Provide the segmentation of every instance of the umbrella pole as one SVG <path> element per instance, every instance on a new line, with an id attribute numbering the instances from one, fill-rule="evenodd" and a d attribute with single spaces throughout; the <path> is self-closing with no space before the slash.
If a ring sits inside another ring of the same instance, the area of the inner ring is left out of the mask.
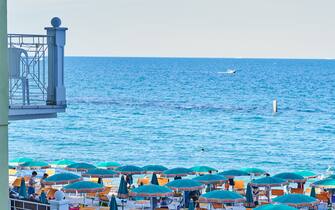
<path id="1" fill-rule="evenodd" d="M 151 210 L 155 210 L 154 209 L 153 197 L 150 197 L 151 209 Z"/>

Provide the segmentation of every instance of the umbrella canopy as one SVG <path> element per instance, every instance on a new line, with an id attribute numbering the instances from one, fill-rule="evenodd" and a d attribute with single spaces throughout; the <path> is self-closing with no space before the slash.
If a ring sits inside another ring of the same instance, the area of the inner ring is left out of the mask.
<path id="1" fill-rule="evenodd" d="M 207 174 L 208 175 L 198 176 L 192 179 L 199 182 L 200 182 L 204 184 L 221 184 L 227 181 L 228 179 L 225 177 L 221 175 Z"/>
<path id="2" fill-rule="evenodd" d="M 116 199 L 114 195 L 112 195 L 109 206 L 109 210 L 118 210 Z"/>
<path id="3" fill-rule="evenodd" d="M 118 198 L 128 198 L 128 191 L 127 184 L 124 178 L 124 176 L 122 176 L 120 182 L 118 192 Z"/>
<path id="4" fill-rule="evenodd" d="M 246 202 L 250 207 L 251 205 L 254 206 L 254 204 L 253 193 L 252 188 L 250 184 L 247 185 L 246 196 Z"/>
<path id="5" fill-rule="evenodd" d="M 243 197 L 239 194 L 234 192 L 223 190 L 217 190 L 206 193 L 200 196 L 199 201 L 199 202 L 212 203 L 241 203 L 245 201 L 245 198 Z"/>
<path id="6" fill-rule="evenodd" d="M 157 176 L 158 175 L 154 174 L 153 173 L 152 178 L 150 183 L 155 185 L 159 185 L 158 178 L 157 180 Z"/>
<path id="7" fill-rule="evenodd" d="M 148 166 L 144 166 L 142 169 L 147 173 L 160 173 L 166 170 L 167 170 L 169 169 L 161 165 L 146 165 Z"/>
<path id="8" fill-rule="evenodd" d="M 49 177 L 44 180 L 45 184 L 48 185 L 59 185 L 68 184 L 80 181 L 83 179 L 79 176 L 71 173 L 59 173 L 61 174 L 56 174 Z"/>
<path id="9" fill-rule="evenodd" d="M 115 169 L 117 171 L 121 173 L 122 174 L 128 175 L 137 174 L 142 174 L 144 172 L 142 168 L 132 165 L 125 165 L 127 166 L 122 166 Z"/>
<path id="10" fill-rule="evenodd" d="M 21 178 L 21 184 L 19 190 L 19 196 L 25 198 L 27 198 L 27 191 L 25 182 L 24 178 Z"/>
<path id="11" fill-rule="evenodd" d="M 21 158 L 17 158 L 9 161 L 10 164 L 16 166 L 17 166 L 24 163 L 33 161 L 33 159 L 24 157 L 19 157 Z"/>
<path id="12" fill-rule="evenodd" d="M 119 175 L 119 173 L 112 170 L 102 169 L 91 169 L 89 170 L 83 174 L 81 175 L 84 177 L 103 178 L 109 178 L 118 177 Z"/>
<path id="13" fill-rule="evenodd" d="M 86 163 L 73 163 L 75 164 L 71 164 L 65 167 L 66 170 L 73 171 L 81 171 L 81 172 L 85 171 L 85 172 L 91 169 L 95 169 L 96 167 L 94 165 Z"/>
<path id="14" fill-rule="evenodd" d="M 109 169 L 115 169 L 121 166 L 121 164 L 116 162 L 102 162 L 97 165 L 98 168 Z"/>
<path id="15" fill-rule="evenodd" d="M 44 169 L 52 167 L 47 163 L 42 161 L 29 161 L 31 162 L 26 162 L 22 164 L 19 165 L 20 168 L 25 169 L 33 170 L 36 169 Z"/>
<path id="16" fill-rule="evenodd" d="M 185 176 L 190 175 L 195 173 L 191 170 L 186 168 L 180 167 L 176 167 L 178 168 L 175 168 L 163 171 L 162 174 L 163 176 L 168 177 L 169 177 Z"/>
<path id="17" fill-rule="evenodd" d="M 269 187 L 280 186 L 288 184 L 289 183 L 285 180 L 280 178 L 272 177 L 262 177 L 264 178 L 255 179 L 257 180 L 253 180 L 249 183 L 253 186 L 260 187 Z"/>
<path id="18" fill-rule="evenodd" d="M 258 168 L 242 168 L 241 170 L 249 174 L 249 175 L 260 176 L 266 174 L 266 171 L 263 170 Z"/>
<path id="19" fill-rule="evenodd" d="M 300 194 L 288 194 L 286 195 L 280 196 L 273 199 L 273 202 L 278 203 L 280 203 L 295 207 L 312 206 L 313 206 L 319 203 L 320 202 L 316 199 L 312 197 L 306 195 Z"/>
<path id="20" fill-rule="evenodd" d="M 51 162 L 51 164 L 49 164 L 53 167 L 58 168 L 63 168 L 67 167 L 67 166 L 75 163 L 75 162 L 70 160 L 64 159 L 60 160 Z"/>
<path id="21" fill-rule="evenodd" d="M 196 166 L 189 169 L 196 173 L 201 174 L 203 174 L 213 172 L 217 172 L 218 170 L 214 168 L 207 166 Z"/>
<path id="22" fill-rule="evenodd" d="M 229 170 L 219 173 L 219 175 L 222 175 L 228 178 L 233 178 L 239 176 L 249 176 L 249 173 L 246 172 L 241 170 Z"/>
<path id="23" fill-rule="evenodd" d="M 298 209 L 290 206 L 289 206 L 281 204 L 266 204 L 268 205 L 263 205 L 256 208 L 253 210 L 296 210 Z"/>
<path id="24" fill-rule="evenodd" d="M 172 190 L 164 186 L 154 185 L 150 184 L 148 185 L 144 185 L 134 189 L 129 193 L 131 197 L 132 196 L 135 197 L 135 196 L 144 197 L 165 197 L 172 196 L 173 194 Z"/>
<path id="25" fill-rule="evenodd" d="M 191 191 L 203 189 L 205 186 L 201 183 L 197 181 L 189 179 L 179 179 L 170 182 L 165 185 L 167 187 L 173 190 L 178 191 Z"/>
<path id="26" fill-rule="evenodd" d="M 315 178 L 319 175 L 311 171 L 307 171 L 305 170 L 303 171 L 298 171 L 294 173 L 302 176 L 307 179 Z"/>
<path id="27" fill-rule="evenodd" d="M 40 196 L 40 199 L 41 203 L 46 204 L 47 203 L 47 199 L 46 195 L 44 191 L 43 190 Z"/>
<path id="28" fill-rule="evenodd" d="M 273 176 L 273 177 L 278 178 L 279 178 L 289 181 L 287 182 L 298 183 L 302 183 L 306 182 L 306 179 L 302 176 L 298 174 L 294 173 L 284 172 L 286 173 L 280 173 Z"/>
<path id="29" fill-rule="evenodd" d="M 310 196 L 316 198 L 316 192 L 315 187 L 312 187 L 310 194 Z"/>
<path id="30" fill-rule="evenodd" d="M 335 179 L 326 179 L 318 181 L 317 181 L 311 184 L 312 187 L 324 188 L 325 189 L 335 189 Z"/>
<path id="31" fill-rule="evenodd" d="M 79 181 L 65 186 L 62 190 L 65 192 L 70 193 L 77 193 L 75 192 L 82 193 L 88 193 L 101 192 L 104 190 L 104 186 L 100 184 L 94 182 L 84 181 Z"/>

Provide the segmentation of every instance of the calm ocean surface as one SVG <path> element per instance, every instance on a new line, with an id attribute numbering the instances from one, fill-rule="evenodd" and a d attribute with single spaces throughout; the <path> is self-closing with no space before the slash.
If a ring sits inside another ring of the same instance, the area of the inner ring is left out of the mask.
<path id="1" fill-rule="evenodd" d="M 25 156 L 48 161 L 64 158 L 95 163 L 101 161 L 117 161 L 123 164 L 133 164 L 141 166 L 148 164 L 162 164 L 170 167 L 177 166 L 207 165 L 223 169 L 228 169 L 253 166 L 263 168 L 273 172 L 301 169 L 309 169 L 318 172 L 324 171 L 328 165 L 335 165 L 335 60 L 291 60 L 259 59 L 183 59 L 161 58 L 98 58 L 72 57 L 66 59 L 66 80 L 68 104 L 67 112 L 60 114 L 57 119 L 11 122 L 10 127 L 10 158 Z M 279 110 L 277 114 L 272 114 L 272 100 L 278 98 Z M 237 74 L 233 75 L 223 74 L 229 68 L 237 69 Z"/>

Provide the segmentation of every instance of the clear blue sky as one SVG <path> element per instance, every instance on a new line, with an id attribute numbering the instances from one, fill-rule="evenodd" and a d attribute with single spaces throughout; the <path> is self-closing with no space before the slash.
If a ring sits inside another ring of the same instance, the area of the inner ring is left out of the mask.
<path id="1" fill-rule="evenodd" d="M 67 55 L 120 56 L 159 56 L 182 57 L 280 57 L 303 58 L 335 58 L 335 0 L 29 0 L 8 0 L 9 32 L 16 33 L 44 33 L 43 28 L 48 25 L 51 17 L 58 16 L 62 18 L 64 26 L 69 27 L 66 51 Z"/>

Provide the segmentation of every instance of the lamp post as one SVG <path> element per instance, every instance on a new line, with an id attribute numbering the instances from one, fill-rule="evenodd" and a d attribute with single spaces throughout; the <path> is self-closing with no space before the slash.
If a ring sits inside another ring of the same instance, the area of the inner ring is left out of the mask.
<path id="1" fill-rule="evenodd" d="M 8 63 L 7 51 L 8 47 L 7 42 L 7 0 L 0 0 L 0 196 L 0 210 L 9 210 L 9 202 L 8 179 L 8 110 L 9 106 L 8 95 L 8 72 L 7 61 Z"/>

